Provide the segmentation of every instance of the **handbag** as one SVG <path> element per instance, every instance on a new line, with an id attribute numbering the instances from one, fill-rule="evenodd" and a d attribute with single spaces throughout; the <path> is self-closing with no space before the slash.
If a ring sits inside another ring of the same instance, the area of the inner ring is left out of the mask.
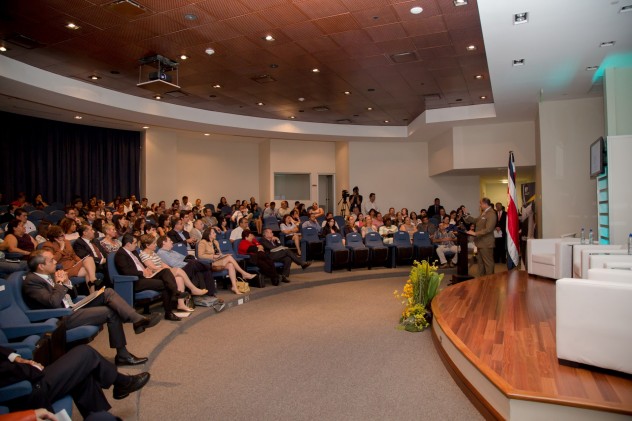
<path id="1" fill-rule="evenodd" d="M 236 286 L 238 291 L 243 293 L 247 293 L 250 292 L 250 287 L 248 283 L 242 278 L 240 277 L 238 277 L 236 282 Z"/>

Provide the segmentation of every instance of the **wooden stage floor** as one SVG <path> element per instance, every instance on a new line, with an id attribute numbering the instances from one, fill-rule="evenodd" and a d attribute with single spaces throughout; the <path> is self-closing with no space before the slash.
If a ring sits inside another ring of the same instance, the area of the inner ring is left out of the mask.
<path id="1" fill-rule="evenodd" d="M 601 411 L 615 415 L 632 415 L 632 376 L 607 374 L 601 371 L 560 365 L 557 360 L 555 338 L 556 320 L 555 281 L 530 276 L 524 271 L 511 271 L 474 279 L 444 289 L 433 301 L 435 339 L 439 348 L 446 348 L 440 342 L 448 339 L 455 349 L 452 355 L 460 358 L 459 353 L 472 365 L 510 401 L 514 400 L 534 402 Z M 488 407 L 491 417 L 510 418 L 506 412 L 493 410 L 483 397 L 483 405 Z M 448 366 L 455 367 L 447 353 L 440 349 Z M 480 394 L 474 389 L 473 396 L 481 400 Z M 466 385 L 469 379 L 461 378 Z M 463 375 L 456 369 L 457 376 Z"/>

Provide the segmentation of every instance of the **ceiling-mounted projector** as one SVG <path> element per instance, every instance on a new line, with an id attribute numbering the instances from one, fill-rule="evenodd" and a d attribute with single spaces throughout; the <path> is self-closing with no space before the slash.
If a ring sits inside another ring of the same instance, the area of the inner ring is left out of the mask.
<path id="1" fill-rule="evenodd" d="M 178 85 L 178 69 L 179 63 L 161 55 L 153 55 L 139 59 L 140 66 L 139 73 L 139 82 L 136 86 L 148 89 L 159 94 L 163 94 L 167 92 L 180 89 Z M 172 72 L 175 72 L 175 85 L 173 82 Z"/>

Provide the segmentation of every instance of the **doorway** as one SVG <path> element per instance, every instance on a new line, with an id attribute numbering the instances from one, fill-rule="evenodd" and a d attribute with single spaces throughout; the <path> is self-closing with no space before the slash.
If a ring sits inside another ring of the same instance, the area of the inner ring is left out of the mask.
<path id="1" fill-rule="evenodd" d="M 335 203 L 334 180 L 334 176 L 330 174 L 328 175 L 322 175 L 318 174 L 318 202 L 320 207 L 322 207 L 325 212 L 331 212 L 335 214 Z"/>

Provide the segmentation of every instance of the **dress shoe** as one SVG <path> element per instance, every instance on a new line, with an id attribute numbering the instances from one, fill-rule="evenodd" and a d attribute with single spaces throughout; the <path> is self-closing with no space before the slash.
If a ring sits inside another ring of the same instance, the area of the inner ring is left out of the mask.
<path id="1" fill-rule="evenodd" d="M 308 261 L 306 262 L 305 262 L 301 264 L 301 268 L 304 270 L 312 264 L 312 261 Z"/>
<path id="2" fill-rule="evenodd" d="M 139 321 L 134 323 L 133 326 L 135 334 L 139 334 L 144 332 L 148 328 L 152 327 L 159 323 L 160 317 L 158 313 L 153 313 L 148 317 L 144 317 Z"/>
<path id="3" fill-rule="evenodd" d="M 175 321 L 181 321 L 181 318 L 177 316 L 176 316 L 173 312 L 165 313 L 164 317 L 166 319 L 164 320 Z"/>
<path id="4" fill-rule="evenodd" d="M 139 390 L 146 385 L 150 378 L 150 374 L 148 372 L 144 372 L 136 375 L 130 376 L 130 380 L 128 384 L 124 385 L 114 385 L 113 392 L 113 398 L 117 400 L 126 398 L 129 394 Z"/>
<path id="5" fill-rule="evenodd" d="M 137 357 L 130 353 L 128 357 L 117 356 L 115 358 L 115 363 L 117 366 L 130 365 L 136 365 L 143 364 L 149 360 L 145 357 L 141 358 Z"/>
<path id="6" fill-rule="evenodd" d="M 290 283 L 290 279 L 288 277 L 284 276 L 283 275 L 281 281 L 284 283 Z"/>

